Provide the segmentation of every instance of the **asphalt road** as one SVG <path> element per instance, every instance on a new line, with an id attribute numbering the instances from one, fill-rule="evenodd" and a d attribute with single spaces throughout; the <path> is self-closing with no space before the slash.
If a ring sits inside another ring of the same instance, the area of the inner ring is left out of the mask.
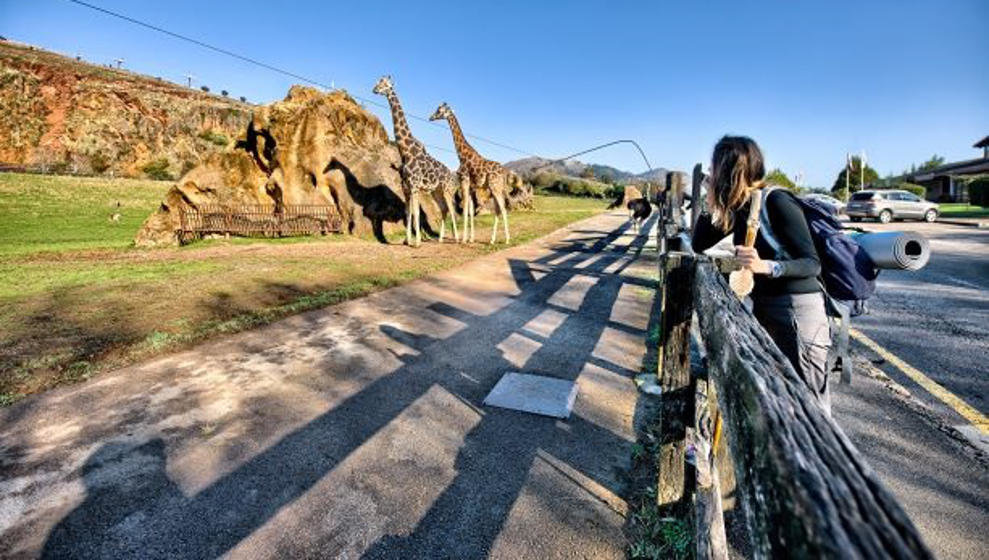
<path id="1" fill-rule="evenodd" d="M 989 416 L 989 367 L 985 360 L 989 345 L 989 230 L 952 225 L 911 222 L 898 222 L 891 224 L 863 224 L 867 229 L 876 231 L 907 230 L 920 232 L 931 241 L 932 257 L 926 268 L 916 272 L 883 271 L 879 277 L 876 295 L 870 301 L 870 314 L 854 319 L 853 325 L 873 340 L 944 387 L 983 414 Z M 944 417 L 951 425 L 965 425 L 965 419 L 890 364 L 878 362 L 879 367 Z M 869 352 L 870 359 L 878 361 L 882 358 Z"/>
<path id="2" fill-rule="evenodd" d="M 873 366 L 892 379 L 892 384 L 866 375 L 855 375 L 851 385 L 835 384 L 834 417 L 903 505 L 937 558 L 968 559 L 989 558 L 985 532 L 989 524 L 989 465 L 977 449 L 986 449 L 986 438 L 953 408 L 909 377 L 885 357 L 861 344 L 854 344 L 859 374 Z M 887 225 L 863 224 L 869 230 L 915 230 L 931 239 L 932 257 L 926 269 L 916 272 L 883 271 L 879 279 L 877 293 L 870 301 L 870 314 L 853 319 L 853 326 L 892 355 L 915 368 L 982 414 L 989 412 L 989 379 L 986 355 L 989 350 L 989 231 L 953 225 L 900 222 Z M 965 437 L 955 438 L 959 430 Z"/>

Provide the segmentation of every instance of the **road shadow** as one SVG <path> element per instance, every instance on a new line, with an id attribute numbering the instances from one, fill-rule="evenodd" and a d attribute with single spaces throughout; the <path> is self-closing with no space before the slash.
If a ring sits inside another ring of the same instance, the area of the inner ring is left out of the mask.
<path id="1" fill-rule="evenodd" d="M 512 260 L 510 264 L 519 292 L 495 312 L 483 316 L 440 301 L 427 306 L 427 311 L 466 325 L 445 338 L 411 332 L 392 325 L 379 325 L 380 332 L 415 352 L 400 355 L 401 365 L 249 458 L 195 494 L 183 495 L 165 473 L 165 449 L 156 439 L 137 445 L 106 444 L 95 451 L 81 471 L 87 497 L 49 532 L 42 557 L 185 558 L 213 558 L 227 553 L 304 494 L 435 386 L 479 411 L 484 397 L 505 371 L 519 371 L 498 346 L 512 335 L 527 337 L 538 346 L 525 362 L 524 371 L 574 380 L 587 368 L 609 366 L 593 353 L 606 328 L 621 328 L 609 318 L 623 284 L 640 280 L 603 271 L 625 255 L 640 250 L 647 238 L 640 235 L 622 250 L 607 251 L 584 269 L 575 268 L 587 255 L 561 248 L 539 261 L 563 260 L 544 273 L 534 274 L 528 261 Z M 590 420 L 574 415 L 567 422 L 510 411 L 486 408 L 459 448 L 455 463 L 456 474 L 407 536 L 388 535 L 375 540 L 365 552 L 365 557 L 479 557 L 490 551 L 523 487 L 538 455 L 546 453 L 621 497 L 626 491 L 613 469 L 630 455 L 632 443 Z M 548 334 L 538 335 L 525 328 L 528 323 L 554 305 L 549 300 L 578 275 L 594 279 L 577 307 L 565 310 L 563 321 Z M 600 253 L 623 235 L 627 225 L 602 235 L 592 246 Z M 290 557 L 298 544 L 289 534 L 280 552 Z M 330 534 L 321 554 L 333 554 L 336 535 Z M 635 373 L 614 363 L 610 370 L 627 375 Z M 326 370 L 334 366 L 327 357 Z"/>

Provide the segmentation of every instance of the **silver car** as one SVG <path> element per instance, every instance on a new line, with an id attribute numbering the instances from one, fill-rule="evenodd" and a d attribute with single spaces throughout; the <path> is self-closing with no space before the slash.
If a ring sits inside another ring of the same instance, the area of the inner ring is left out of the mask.
<path id="1" fill-rule="evenodd" d="M 888 223 L 895 219 L 915 219 L 933 222 L 937 220 L 939 213 L 939 206 L 935 203 L 924 200 L 911 192 L 900 190 L 867 190 L 853 193 L 846 207 L 845 212 L 854 223 L 867 218 L 876 219 L 883 223 Z"/>
<path id="2" fill-rule="evenodd" d="M 837 216 L 843 213 L 845 208 L 845 204 L 839 200 L 830 196 L 818 193 L 810 193 L 810 194 L 803 195 L 803 199 L 815 201 L 829 208 L 833 214 Z"/>

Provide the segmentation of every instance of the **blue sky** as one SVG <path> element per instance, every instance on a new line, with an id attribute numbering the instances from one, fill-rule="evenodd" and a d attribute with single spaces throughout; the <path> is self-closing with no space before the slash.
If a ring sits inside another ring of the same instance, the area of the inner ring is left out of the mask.
<path id="1" fill-rule="evenodd" d="M 558 157 L 618 138 L 635 138 L 655 165 L 685 169 L 708 158 L 714 142 L 724 133 L 749 134 L 761 144 L 771 165 L 802 176 L 808 186 L 831 186 L 847 151 L 866 150 L 869 162 L 882 174 L 906 168 L 936 152 L 952 160 L 978 157 L 971 144 L 989 133 L 989 0 L 814 1 L 572 2 L 511 1 L 373 2 L 263 2 L 90 0 L 95 4 L 177 31 L 367 97 L 378 76 L 391 73 L 407 111 L 427 117 L 441 101 L 449 102 L 468 131 L 547 157 Z M 103 63 L 122 56 L 130 69 L 180 82 L 191 71 L 202 84 L 259 102 L 282 98 L 294 80 L 111 18 L 63 0 L 0 0 L 0 35 Z M 641 159 L 631 147 L 620 145 L 584 158 L 637 172 L 645 169 Z M 412 129 L 427 144 L 453 149 L 448 130 L 413 120 Z M 489 158 L 504 161 L 525 156 L 478 141 L 474 146 Z M 433 149 L 435 156 L 455 167 L 456 155 Z M 390 128 L 388 112 L 371 107 Z"/>

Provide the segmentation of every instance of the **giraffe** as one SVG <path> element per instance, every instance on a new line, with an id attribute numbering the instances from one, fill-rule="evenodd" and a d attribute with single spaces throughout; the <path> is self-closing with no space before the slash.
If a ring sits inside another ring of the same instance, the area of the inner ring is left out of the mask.
<path id="1" fill-rule="evenodd" d="M 433 195 L 441 209 L 442 217 L 439 241 L 443 241 L 447 215 L 451 218 L 455 240 L 461 239 L 457 229 L 456 212 L 453 199 L 460 182 L 447 167 L 429 155 L 422 144 L 412 135 L 390 76 L 383 76 L 374 87 L 373 93 L 385 96 L 389 103 L 393 119 L 393 125 L 396 143 L 401 157 L 400 175 L 406 200 L 406 244 L 418 246 L 421 242 L 420 209 L 420 198 L 422 193 L 429 193 Z M 413 242 L 413 228 L 415 233 Z"/>
<path id="2" fill-rule="evenodd" d="M 474 242 L 474 224 L 475 212 L 473 199 L 471 195 L 471 190 L 489 190 L 495 202 L 495 219 L 492 231 L 491 244 L 496 242 L 499 214 L 504 223 L 505 244 L 510 241 L 509 227 L 506 200 L 509 172 L 499 163 L 483 158 L 467 141 L 452 110 L 447 103 L 442 103 L 430 118 L 431 121 L 444 119 L 448 121 L 461 165 L 458 171 L 460 178 L 464 206 L 463 227 L 464 233 L 460 241 L 466 242 L 468 238 L 467 230 L 470 230 L 469 241 Z"/>

